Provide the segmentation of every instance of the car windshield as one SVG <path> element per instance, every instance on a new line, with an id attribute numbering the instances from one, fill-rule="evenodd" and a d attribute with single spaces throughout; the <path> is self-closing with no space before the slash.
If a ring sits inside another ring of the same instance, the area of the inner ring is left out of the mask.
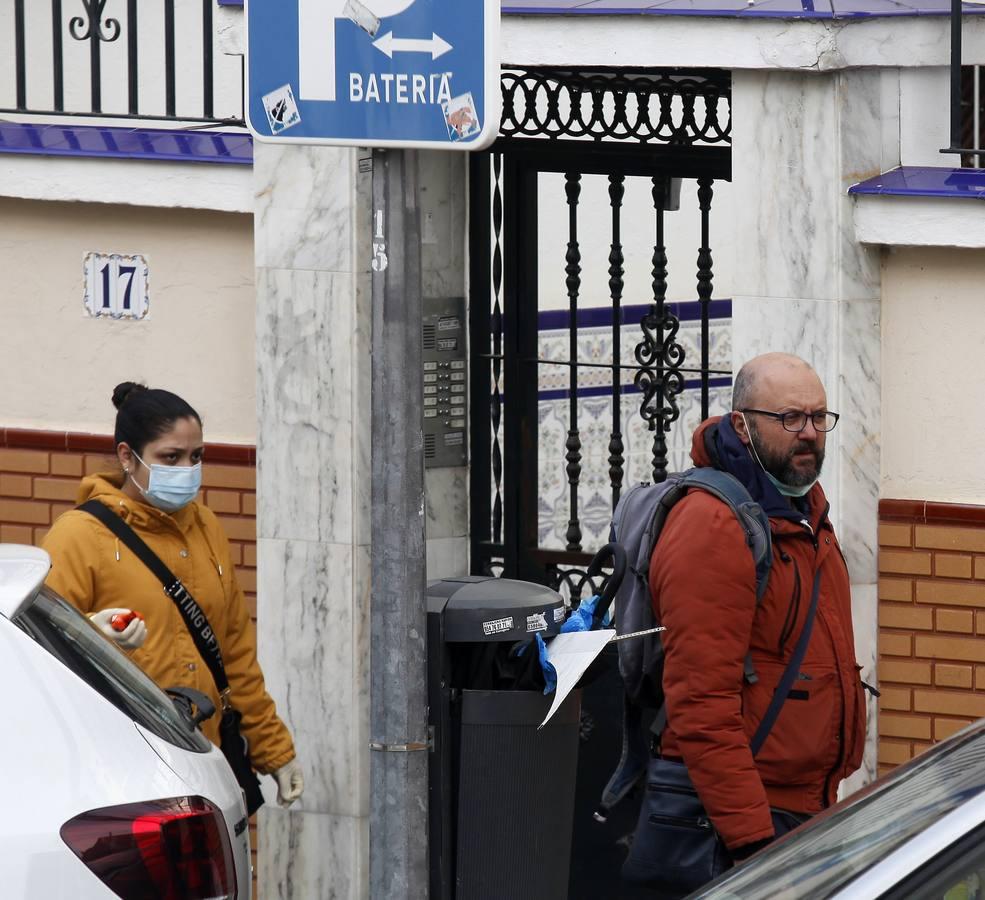
<path id="1" fill-rule="evenodd" d="M 74 608 L 44 586 L 32 604 L 14 618 L 13 622 L 45 649 L 131 719 L 161 738 L 176 746 L 198 752 L 207 752 L 212 746 L 186 715 L 178 710 L 164 692 L 117 648 L 108 641 Z"/>
<path id="2" fill-rule="evenodd" d="M 828 897 L 947 813 L 985 791 L 985 720 L 963 730 L 946 742 L 932 748 L 819 816 L 760 853 L 750 862 L 722 876 L 693 897 L 710 898 L 770 898 L 774 900 Z"/>

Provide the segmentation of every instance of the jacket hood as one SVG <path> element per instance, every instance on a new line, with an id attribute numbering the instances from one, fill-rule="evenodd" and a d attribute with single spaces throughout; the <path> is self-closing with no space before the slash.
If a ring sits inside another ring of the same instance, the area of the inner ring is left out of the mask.
<path id="1" fill-rule="evenodd" d="M 804 506 L 797 500 L 797 508 L 791 505 L 769 480 L 763 470 L 734 430 L 729 416 L 715 416 L 707 419 L 695 430 L 692 441 L 691 458 L 697 467 L 711 467 L 728 472 L 739 480 L 771 519 L 785 519 L 800 523 L 808 518 L 815 529 L 827 510 L 827 502 L 823 490 L 817 482 L 804 498 Z"/>
<path id="2" fill-rule="evenodd" d="M 113 509 L 129 524 L 150 528 L 174 526 L 176 523 L 182 530 L 190 518 L 196 516 L 198 504 L 194 501 L 174 513 L 168 513 L 142 500 L 135 500 L 123 492 L 124 476 L 122 472 L 112 471 L 85 476 L 81 481 L 76 501 L 77 506 L 95 498 Z"/>

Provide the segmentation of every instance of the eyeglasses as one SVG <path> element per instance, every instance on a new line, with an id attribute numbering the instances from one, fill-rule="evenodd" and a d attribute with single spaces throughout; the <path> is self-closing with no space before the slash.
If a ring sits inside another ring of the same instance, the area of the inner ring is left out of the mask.
<path id="1" fill-rule="evenodd" d="M 769 417 L 778 420 L 786 431 L 796 433 L 804 430 L 809 417 L 815 430 L 819 432 L 829 432 L 834 429 L 839 419 L 839 414 L 828 411 L 820 411 L 809 414 L 802 411 L 791 411 L 779 413 L 757 409 L 746 408 L 738 411 L 744 413 L 753 413 Z"/>

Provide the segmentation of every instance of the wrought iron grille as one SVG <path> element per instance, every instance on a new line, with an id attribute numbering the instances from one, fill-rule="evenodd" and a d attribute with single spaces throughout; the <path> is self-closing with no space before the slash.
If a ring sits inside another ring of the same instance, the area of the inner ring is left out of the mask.
<path id="1" fill-rule="evenodd" d="M 732 379 L 728 364 L 713 359 L 712 321 L 714 276 L 710 225 L 715 181 L 730 179 L 730 82 L 727 72 L 567 72 L 536 70 L 503 72 L 504 126 L 492 153 L 471 159 L 471 233 L 472 460 L 472 571 L 545 582 L 573 598 L 601 588 L 586 576 L 585 565 L 605 539 L 605 526 L 634 466 L 637 480 L 663 480 L 670 464 L 668 439 L 682 415 L 682 400 L 693 395 L 701 418 L 708 415 L 715 394 L 727 389 Z M 666 215 L 677 203 L 682 179 L 694 179 L 698 218 L 695 300 L 684 305 L 669 303 Z M 629 196 L 645 189 L 652 216 L 647 298 L 628 297 L 624 212 Z M 565 334 L 546 355 L 538 336 L 540 267 L 555 266 L 566 303 Z M 539 458 L 553 451 L 565 486 L 567 517 L 560 542 L 542 533 Z M 557 180 L 565 208 L 563 257 L 541 258 L 539 191 L 548 172 Z M 579 323 L 602 293 L 607 299 L 607 359 L 588 355 L 579 347 Z M 546 367 L 565 373 L 555 379 L 565 426 L 545 435 L 539 376 Z M 604 243 L 608 251 L 605 284 L 585 283 L 584 253 Z M 587 219 L 582 208 L 584 192 L 603 178 L 609 214 Z M 602 438 L 598 421 L 586 427 L 580 396 L 610 404 Z M 689 308 L 688 339 L 682 335 L 682 306 Z M 651 435 L 640 467 L 640 433 Z M 586 499 L 584 488 L 588 479 L 599 487 Z"/>
<path id="2" fill-rule="evenodd" d="M 594 71 L 539 68 L 523 70 L 505 70 L 502 75 L 503 112 L 501 134 L 507 138 L 515 137 L 588 139 L 593 141 L 620 140 L 682 144 L 707 143 L 728 143 L 730 139 L 730 79 L 728 74 L 715 70 L 700 72 L 655 72 L 640 70 Z"/>
<path id="3" fill-rule="evenodd" d="M 117 0 L 111 6 L 104 0 L 0 0 L 0 20 L 7 22 L 13 37 L 13 83 L 0 84 L 0 113 L 180 121 L 243 126 L 243 59 L 216 53 L 213 15 L 215 0 Z"/>
<path id="4" fill-rule="evenodd" d="M 982 168 L 985 164 L 985 90 L 983 90 L 983 67 L 977 65 L 961 67 L 961 133 L 960 146 L 967 148 L 981 148 L 971 152 L 964 152 L 961 156 L 961 167 Z"/>

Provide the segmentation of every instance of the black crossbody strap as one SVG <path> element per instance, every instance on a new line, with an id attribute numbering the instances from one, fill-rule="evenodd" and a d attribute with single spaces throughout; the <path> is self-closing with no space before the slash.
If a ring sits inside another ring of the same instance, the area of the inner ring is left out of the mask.
<path id="1" fill-rule="evenodd" d="M 90 500 L 77 508 L 92 515 L 113 532 L 153 573 L 162 583 L 165 594 L 173 601 L 184 621 L 200 655 L 209 668 L 225 707 L 229 687 L 218 640 L 201 608 L 181 582 L 125 521 L 98 500 Z"/>
<path id="2" fill-rule="evenodd" d="M 769 705 L 750 743 L 750 747 L 753 757 L 757 755 L 778 717 L 784 702 L 787 698 L 805 656 L 812 630 L 818 603 L 821 578 L 820 567 L 815 575 L 810 606 L 797 644 Z"/>

